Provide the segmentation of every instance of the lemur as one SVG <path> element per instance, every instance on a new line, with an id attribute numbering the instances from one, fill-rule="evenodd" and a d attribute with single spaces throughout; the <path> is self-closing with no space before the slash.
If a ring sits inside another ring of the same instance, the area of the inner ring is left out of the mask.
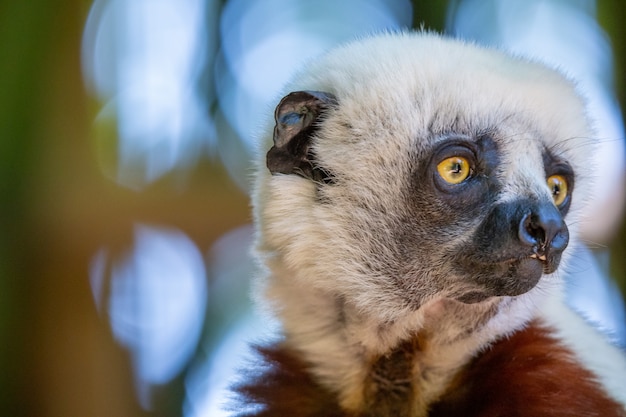
<path id="1" fill-rule="evenodd" d="M 280 341 L 260 348 L 263 364 L 257 372 L 249 371 L 239 387 L 239 415 L 270 416 L 578 416 L 626 416 L 626 360 L 624 354 L 566 306 L 560 288 L 570 255 L 566 248 L 577 244 L 581 208 L 593 184 L 590 157 L 596 144 L 582 99 L 573 82 L 556 70 L 524 58 L 429 32 L 375 35 L 341 46 L 310 62 L 287 87 L 264 137 L 253 199 L 257 235 L 256 252 L 263 269 L 257 287 L 264 302 L 282 324 Z"/>

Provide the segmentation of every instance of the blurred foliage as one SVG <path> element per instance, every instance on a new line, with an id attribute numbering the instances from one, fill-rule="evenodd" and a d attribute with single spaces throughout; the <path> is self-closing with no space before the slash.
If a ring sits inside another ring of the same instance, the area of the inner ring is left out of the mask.
<path id="1" fill-rule="evenodd" d="M 598 20 L 607 33 L 611 41 L 614 53 L 616 90 L 619 100 L 622 105 L 622 113 L 626 104 L 626 78 L 624 74 L 626 70 L 626 27 L 623 23 L 626 18 L 626 6 L 622 0 L 600 0 L 598 3 Z"/>
<path id="2" fill-rule="evenodd" d="M 0 223 L 0 370 L 0 392 L 0 409 L 3 415 L 32 415 L 37 401 L 27 397 L 31 384 L 35 378 L 31 368 L 24 366 L 20 358 L 33 357 L 36 353 L 30 336 L 35 300 L 30 296 L 34 285 L 29 269 L 32 255 L 29 250 L 34 236 L 31 220 L 32 214 L 32 196 L 30 192 L 36 181 L 35 175 L 37 136 L 42 133 L 38 122 L 43 114 L 41 94 L 46 74 L 45 70 L 51 52 L 42 45 L 42 39 L 47 39 L 54 23 L 48 18 L 54 11 L 55 5 L 44 1 L 21 2 L 4 2 L 0 10 Z"/>
<path id="3" fill-rule="evenodd" d="M 41 0 L 0 2 L 0 370 L 0 415 L 31 416 L 136 416 L 148 414 L 137 403 L 129 356 L 113 339 L 106 317 L 97 315 L 89 285 L 88 270 L 94 253 L 105 244 L 116 254 L 125 251 L 132 240 L 132 226 L 135 222 L 170 225 L 181 230 L 203 248 L 209 248 L 217 238 L 233 228 L 249 222 L 248 199 L 230 180 L 220 164 L 206 158 L 184 175 L 184 187 L 180 187 L 180 173 L 175 172 L 138 194 L 117 185 L 103 176 L 93 146 L 93 120 L 100 105 L 89 98 L 83 86 L 80 51 L 83 26 L 92 2 L 84 0 L 63 0 L 56 2 Z M 157 387 L 155 414 L 180 416 L 184 386 L 182 376 L 165 387 Z"/>
<path id="4" fill-rule="evenodd" d="M 432 1 L 425 1 L 413 0 L 413 28 L 419 28 L 424 27 L 425 29 L 438 31 L 439 32 L 443 32 L 445 28 L 447 8 L 447 1 L 442 0 Z"/>
<path id="5" fill-rule="evenodd" d="M 600 23 L 606 31 L 611 41 L 614 53 L 615 83 L 616 92 L 622 108 L 623 119 L 626 120 L 626 78 L 624 75 L 626 72 L 626 27 L 623 23 L 626 18 L 626 4 L 620 0 L 600 0 L 598 3 L 598 19 Z M 623 294 L 626 296 L 626 221 L 623 221 L 621 226 L 610 246 L 611 254 L 611 272 L 621 289 Z"/>

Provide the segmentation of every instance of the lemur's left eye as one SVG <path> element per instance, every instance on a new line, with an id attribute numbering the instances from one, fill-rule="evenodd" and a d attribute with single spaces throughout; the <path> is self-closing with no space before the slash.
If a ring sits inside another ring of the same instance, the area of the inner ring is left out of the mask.
<path id="1" fill-rule="evenodd" d="M 466 158 L 459 156 L 452 156 L 441 161 L 437 166 L 437 170 L 441 178 L 449 184 L 459 184 L 469 177 L 470 173 L 470 163 Z"/>
<path id="2" fill-rule="evenodd" d="M 547 178 L 547 183 L 551 191 L 554 202 L 557 207 L 564 203 L 568 195 L 568 185 L 567 181 L 565 177 L 561 175 L 553 175 Z"/>

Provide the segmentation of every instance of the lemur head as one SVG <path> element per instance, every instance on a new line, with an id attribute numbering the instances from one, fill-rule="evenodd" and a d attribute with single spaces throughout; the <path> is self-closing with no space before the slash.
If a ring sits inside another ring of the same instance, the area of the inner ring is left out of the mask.
<path id="1" fill-rule="evenodd" d="M 558 270 L 568 242 L 576 233 L 576 211 L 588 185 L 591 138 L 583 105 L 573 86 L 559 73 L 527 60 L 513 58 L 491 50 L 428 34 L 382 35 L 346 45 L 309 64 L 298 76 L 276 108 L 272 140 L 257 182 L 256 213 L 259 230 L 259 249 L 277 280 L 334 296 L 368 314 L 392 321 L 396 312 L 415 310 L 431 299 L 446 298 L 472 304 L 493 298 L 517 296 L 548 284 Z"/>

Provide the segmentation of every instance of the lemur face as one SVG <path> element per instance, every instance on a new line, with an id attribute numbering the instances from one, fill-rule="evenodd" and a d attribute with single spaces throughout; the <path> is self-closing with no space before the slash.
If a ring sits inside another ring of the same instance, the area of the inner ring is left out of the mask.
<path id="1" fill-rule="evenodd" d="M 505 58 L 484 50 L 457 50 L 457 45 L 440 39 L 435 50 L 420 50 L 420 40 L 407 37 L 397 49 L 379 46 L 376 39 L 359 44 L 356 51 L 349 46 L 314 64 L 276 108 L 273 145 L 267 154 L 267 174 L 260 181 L 266 192 L 259 216 L 266 250 L 301 272 L 295 279 L 314 290 L 323 288 L 367 311 L 381 311 L 418 308 L 425 302 L 438 296 L 473 304 L 494 297 L 522 295 L 545 282 L 557 271 L 573 230 L 570 216 L 587 184 L 579 179 L 579 170 L 588 170 L 584 147 L 589 143 L 583 107 L 572 88 L 561 76 L 532 63 Z M 354 61 L 342 59 L 341 53 L 362 54 L 367 65 L 355 66 Z M 420 65 L 426 57 L 436 65 Z"/>

